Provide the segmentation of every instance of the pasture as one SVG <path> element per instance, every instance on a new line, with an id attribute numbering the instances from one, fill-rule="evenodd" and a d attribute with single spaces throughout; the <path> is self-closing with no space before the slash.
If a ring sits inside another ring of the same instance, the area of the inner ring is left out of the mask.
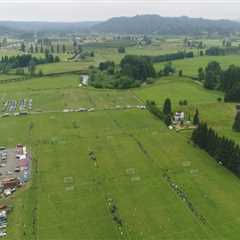
<path id="1" fill-rule="evenodd" d="M 196 57 L 187 59 L 179 60 L 172 61 L 173 66 L 175 67 L 177 71 L 182 70 L 184 75 L 192 77 L 197 77 L 198 73 L 198 70 L 200 67 L 205 68 L 208 64 L 208 63 L 212 61 L 216 61 L 220 63 L 222 68 L 225 69 L 230 65 L 233 64 L 238 65 L 239 59 L 240 61 L 240 56 L 238 55 L 228 55 L 226 56 L 208 56 Z M 154 65 L 157 71 L 161 70 L 164 66 L 167 63 L 159 63 Z"/>

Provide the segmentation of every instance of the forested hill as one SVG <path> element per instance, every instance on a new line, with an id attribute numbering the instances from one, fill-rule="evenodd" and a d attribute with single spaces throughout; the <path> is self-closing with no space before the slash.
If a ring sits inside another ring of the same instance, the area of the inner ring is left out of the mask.
<path id="1" fill-rule="evenodd" d="M 211 20 L 199 18 L 179 17 L 162 17 L 158 15 L 140 15 L 133 17 L 115 17 L 103 22 L 37 22 L 5 21 L 0 21 L 0 34 L 14 34 L 42 32 L 63 32 L 67 33 L 78 32 L 92 32 L 105 33 L 128 34 L 149 34 L 158 33 L 162 35 L 198 35 L 203 33 L 214 34 L 216 33 L 222 35 L 231 34 L 236 32 L 240 32 L 240 22 L 236 22 L 228 20 Z"/>
<path id="2" fill-rule="evenodd" d="M 179 17 L 162 17 L 158 15 L 140 15 L 133 17 L 120 17 L 112 18 L 109 20 L 98 24 L 92 27 L 92 31 L 109 33 L 130 34 L 146 34 L 159 33 L 163 35 L 197 35 L 203 33 L 208 33 L 212 34 L 214 33 L 223 34 L 227 34 L 236 32 L 240 32 L 240 23 L 228 20 L 211 20 L 199 18 Z"/>

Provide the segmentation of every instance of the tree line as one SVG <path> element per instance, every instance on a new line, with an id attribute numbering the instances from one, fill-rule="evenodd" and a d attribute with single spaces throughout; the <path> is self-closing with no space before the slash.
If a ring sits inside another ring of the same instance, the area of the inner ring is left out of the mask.
<path id="1" fill-rule="evenodd" d="M 230 170 L 235 174 L 240 177 L 240 146 L 236 144 L 233 140 L 229 139 L 228 138 L 219 136 L 216 132 L 205 123 L 200 123 L 198 127 L 193 131 L 191 139 L 192 139 L 193 143 L 197 145 L 200 148 L 204 150 L 211 156 L 220 164 L 224 166 Z"/>
<path id="2" fill-rule="evenodd" d="M 20 51 L 24 52 L 25 54 L 26 52 L 33 53 L 45 53 L 47 50 L 50 53 L 65 53 L 67 52 L 67 48 L 65 44 L 60 45 L 60 44 L 45 46 L 41 44 L 42 45 L 34 44 L 36 45 L 30 44 L 30 46 L 28 47 L 24 44 L 26 43 L 22 43 L 20 47 Z M 81 50 L 81 45 L 80 48 L 79 46 L 80 50 Z"/>
<path id="3" fill-rule="evenodd" d="M 240 52 L 240 46 L 237 47 L 231 46 L 227 47 L 223 47 L 225 48 L 219 47 L 212 47 L 206 50 L 205 54 L 209 56 L 221 56 L 233 54 L 239 54 Z"/>
<path id="4" fill-rule="evenodd" d="M 230 65 L 226 70 L 223 70 L 218 62 L 214 61 L 213 61 L 209 63 L 205 69 L 201 68 L 199 68 L 198 73 L 198 79 L 203 82 L 205 88 L 213 90 L 213 89 L 220 90 L 225 92 L 225 96 L 224 98 L 226 102 L 239 102 L 240 100 L 240 67 L 234 65 Z"/>
<path id="5" fill-rule="evenodd" d="M 170 61 L 182 59 L 187 58 L 192 58 L 194 57 L 194 53 L 192 51 L 190 52 L 181 52 L 166 54 L 154 56 L 145 56 L 147 59 L 153 63 L 165 62 Z"/>
<path id="6" fill-rule="evenodd" d="M 48 54 L 46 53 L 44 58 L 40 58 L 34 57 L 30 54 L 26 54 L 14 56 L 8 57 L 10 56 L 5 56 L 1 58 L 0 65 L 0 72 L 5 73 L 6 73 L 11 69 L 26 68 L 24 67 L 34 66 L 40 64 L 45 64 L 50 63 L 59 62 L 60 60 L 58 56 L 53 56 L 52 54 Z"/>
<path id="7" fill-rule="evenodd" d="M 127 55 L 121 60 L 120 65 L 116 65 L 114 62 L 110 61 L 101 62 L 97 68 L 93 68 L 90 75 L 89 83 L 93 86 L 97 88 L 110 88 L 125 89 L 142 86 L 140 84 L 146 83 L 148 84 L 153 82 L 156 76 L 156 72 L 154 68 L 153 64 L 149 59 L 142 56 L 132 55 Z"/>

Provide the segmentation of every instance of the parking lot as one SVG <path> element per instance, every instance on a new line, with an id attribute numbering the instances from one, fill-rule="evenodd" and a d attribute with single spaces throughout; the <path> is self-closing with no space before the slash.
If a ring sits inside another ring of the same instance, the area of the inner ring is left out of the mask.
<path id="1" fill-rule="evenodd" d="M 18 161 L 19 161 L 16 157 L 16 150 L 14 149 L 8 149 L 0 151 L 0 180 L 10 177 L 13 178 L 17 177 L 17 178 L 21 176 L 21 172 L 16 172 L 18 166 L 19 168 Z"/>
<path id="2" fill-rule="evenodd" d="M 23 153 L 23 149 L 27 148 L 26 147 L 13 149 L 5 149 L 4 147 L 0 147 L 0 181 L 3 181 L 4 179 L 8 179 L 12 178 L 19 179 L 20 182 L 26 182 L 29 176 L 29 170 L 30 172 L 29 165 L 30 155 L 26 153 Z"/>

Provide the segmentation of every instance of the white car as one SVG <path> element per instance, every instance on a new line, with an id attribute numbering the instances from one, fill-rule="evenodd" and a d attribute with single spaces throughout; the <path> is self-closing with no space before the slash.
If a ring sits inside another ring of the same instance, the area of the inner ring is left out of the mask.
<path id="1" fill-rule="evenodd" d="M 0 224 L 0 229 L 3 229 L 7 227 L 7 224 L 2 224 L 1 226 Z"/>
<path id="2" fill-rule="evenodd" d="M 0 230 L 0 237 L 3 237 L 7 235 L 6 232 L 1 232 Z"/>

